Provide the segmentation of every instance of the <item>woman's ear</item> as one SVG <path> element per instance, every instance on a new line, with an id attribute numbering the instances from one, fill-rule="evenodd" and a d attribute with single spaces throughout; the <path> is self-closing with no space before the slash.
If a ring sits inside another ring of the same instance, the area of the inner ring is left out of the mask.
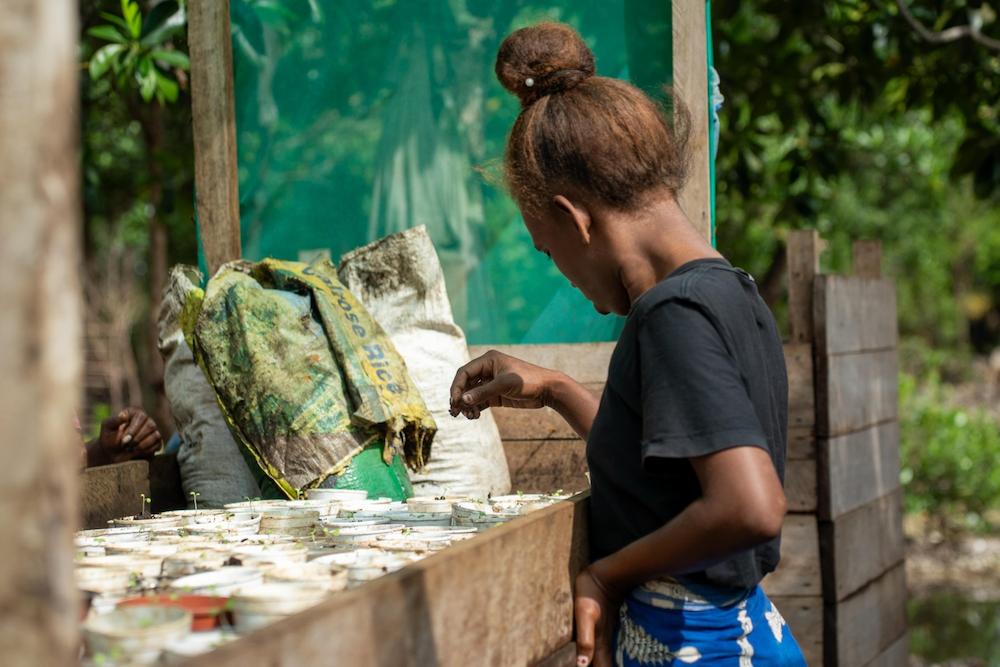
<path id="1" fill-rule="evenodd" d="M 557 195 L 552 198 L 552 203 L 558 213 L 571 223 L 573 228 L 584 245 L 589 245 L 591 238 L 591 226 L 592 222 L 589 212 L 582 206 L 574 203 L 566 197 L 562 195 Z"/>

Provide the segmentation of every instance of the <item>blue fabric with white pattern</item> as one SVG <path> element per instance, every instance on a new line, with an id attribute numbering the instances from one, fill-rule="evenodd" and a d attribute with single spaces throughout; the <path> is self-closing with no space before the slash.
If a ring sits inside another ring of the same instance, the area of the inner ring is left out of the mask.
<path id="1" fill-rule="evenodd" d="M 781 615 L 759 586 L 744 593 L 725 593 L 679 583 L 675 579 L 647 583 L 632 592 L 621 607 L 619 628 L 614 643 L 615 664 L 624 667 L 659 665 L 694 665 L 698 667 L 804 667 L 806 663 L 799 646 Z"/>

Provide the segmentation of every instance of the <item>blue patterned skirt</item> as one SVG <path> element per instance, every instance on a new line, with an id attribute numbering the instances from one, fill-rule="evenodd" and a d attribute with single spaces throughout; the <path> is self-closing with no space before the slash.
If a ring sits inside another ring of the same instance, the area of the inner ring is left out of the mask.
<path id="1" fill-rule="evenodd" d="M 700 586 L 683 585 L 674 579 L 651 581 L 632 591 L 621 607 L 619 628 L 614 641 L 615 664 L 624 667 L 658 665 L 695 665 L 699 667 L 803 667 L 806 663 L 798 645 L 781 615 L 759 586 L 740 594 L 726 593 Z"/>

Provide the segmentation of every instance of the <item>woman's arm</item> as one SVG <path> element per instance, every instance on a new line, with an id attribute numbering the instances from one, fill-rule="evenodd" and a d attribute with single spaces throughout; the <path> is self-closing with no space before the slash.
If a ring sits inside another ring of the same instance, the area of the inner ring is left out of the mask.
<path id="1" fill-rule="evenodd" d="M 482 411 L 490 407 L 509 407 L 527 409 L 550 407 L 557 411 L 583 439 L 587 439 L 599 404 L 598 397 L 563 373 L 537 366 L 502 353 L 492 350 L 458 369 L 450 390 L 452 416 L 463 414 L 470 419 L 478 418 Z"/>
<path id="2" fill-rule="evenodd" d="M 657 577 L 695 571 L 777 536 L 780 532 L 786 510 L 786 501 L 782 486 L 769 455 L 765 450 L 751 446 L 739 446 L 690 460 L 702 488 L 702 496 L 665 525 L 614 553 L 593 563 L 577 577 L 575 606 L 578 650 L 582 666 L 595 660 L 597 665 L 608 664 L 611 633 L 618 607 L 629 591 L 641 584 Z"/>

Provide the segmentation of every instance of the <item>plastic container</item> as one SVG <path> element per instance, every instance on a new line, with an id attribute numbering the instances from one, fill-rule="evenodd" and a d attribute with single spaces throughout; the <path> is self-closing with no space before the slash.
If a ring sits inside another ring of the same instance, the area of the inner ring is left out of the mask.
<path id="1" fill-rule="evenodd" d="M 113 527 L 121 527 L 140 528 L 150 530 L 154 528 L 172 528 L 181 526 L 181 518 L 176 516 L 153 515 L 148 518 L 144 518 L 131 516 L 118 519 L 114 519 L 108 522 Z"/>
<path id="2" fill-rule="evenodd" d="M 452 520 L 452 515 L 450 509 L 448 512 L 440 513 L 392 512 L 385 515 L 393 524 L 401 524 L 405 526 L 444 527 L 451 526 Z"/>
<path id="3" fill-rule="evenodd" d="M 178 553 L 163 560 L 161 573 L 162 578 L 171 580 L 203 572 L 207 572 L 221 569 L 229 559 L 228 553 L 207 549 L 195 550 Z"/>
<path id="4" fill-rule="evenodd" d="M 318 587 L 329 592 L 335 592 L 345 589 L 347 585 L 347 573 L 345 567 L 319 563 L 312 561 L 304 564 L 286 565 L 280 565 L 266 572 L 264 579 L 266 583 L 293 583 Z"/>
<path id="5" fill-rule="evenodd" d="M 305 491 L 305 498 L 312 500 L 351 501 L 367 500 L 368 496 L 367 490 L 314 488 Z"/>
<path id="6" fill-rule="evenodd" d="M 403 526 L 396 524 L 387 524 L 383 525 L 354 527 L 335 528 L 327 531 L 327 539 L 330 544 L 337 545 L 366 544 L 374 541 L 380 536 L 399 533 L 403 530 Z"/>
<path id="7" fill-rule="evenodd" d="M 164 594 L 125 599 L 118 603 L 118 608 L 129 607 L 156 606 L 176 607 L 190 612 L 192 619 L 190 628 L 192 632 L 204 632 L 219 627 L 226 612 L 227 597 L 216 596 Z"/>
<path id="8" fill-rule="evenodd" d="M 262 512 L 259 532 L 263 534 L 281 534 L 304 537 L 309 535 L 319 527 L 319 512 L 313 509 L 281 508 L 269 508 Z"/>
<path id="9" fill-rule="evenodd" d="M 263 574 L 260 570 L 252 568 L 232 566 L 227 566 L 217 570 L 204 572 L 179 578 L 169 584 L 171 590 L 193 594 L 224 596 L 230 595 L 243 586 L 248 586 L 260 583 L 263 579 Z"/>
<path id="10" fill-rule="evenodd" d="M 446 497 L 442 498 L 430 496 L 416 496 L 406 500 L 406 504 L 410 512 L 419 513 L 451 513 L 453 503 L 469 501 L 469 499 L 461 497 L 456 497 L 450 498 Z"/>
<path id="11" fill-rule="evenodd" d="M 129 571 L 119 568 L 89 567 L 75 567 L 75 577 L 77 588 L 87 592 L 104 595 L 117 595 L 124 594 L 133 582 L 133 576 Z"/>
<path id="12" fill-rule="evenodd" d="M 322 601 L 328 592 L 315 586 L 291 583 L 264 583 L 258 585 L 245 587 L 231 597 L 231 604 L 235 628 L 238 633 L 247 633 L 315 605 Z"/>
<path id="13" fill-rule="evenodd" d="M 88 655 L 126 655 L 134 663 L 148 663 L 157 660 L 162 650 L 167 644 L 180 639 L 189 633 L 192 621 L 191 612 L 175 607 L 149 605 L 117 609 L 109 613 L 91 616 L 82 628 Z"/>

